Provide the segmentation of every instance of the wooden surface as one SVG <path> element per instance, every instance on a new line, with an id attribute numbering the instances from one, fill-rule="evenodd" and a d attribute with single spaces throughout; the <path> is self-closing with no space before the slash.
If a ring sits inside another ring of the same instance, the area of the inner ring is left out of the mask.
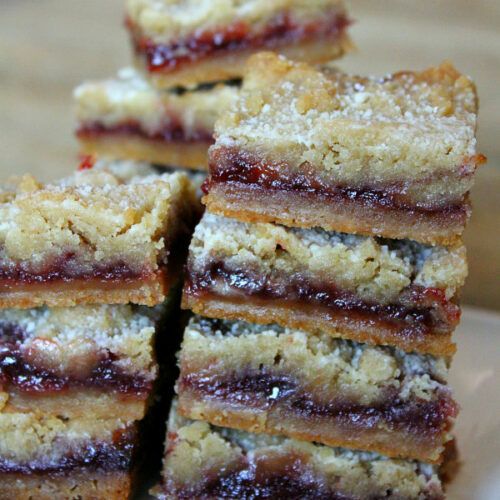
<path id="1" fill-rule="evenodd" d="M 84 79 L 110 76 L 129 61 L 129 48 L 123 28 L 123 0 L 0 0 L 0 166 L 2 177 L 29 171 L 43 179 L 59 176 L 74 168 L 76 161 L 76 144 L 72 135 L 73 126 L 71 89 Z M 349 4 L 355 23 L 351 32 L 359 50 L 339 63 L 340 67 L 350 72 L 383 74 L 393 70 L 421 68 L 450 58 L 461 71 L 471 75 L 477 83 L 481 102 L 479 133 L 479 150 L 489 157 L 489 164 L 479 172 L 473 194 L 474 214 L 465 236 L 469 251 L 470 273 L 464 295 L 464 302 L 479 306 L 500 309 L 498 285 L 500 277 L 500 136 L 500 101 L 497 88 L 500 81 L 500 0 L 352 0 Z"/>

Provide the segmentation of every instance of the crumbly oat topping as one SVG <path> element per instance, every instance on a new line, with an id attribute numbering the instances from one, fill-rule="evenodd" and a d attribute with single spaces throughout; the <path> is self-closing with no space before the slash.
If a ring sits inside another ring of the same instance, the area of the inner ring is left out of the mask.
<path id="1" fill-rule="evenodd" d="M 201 268 L 212 259 L 223 259 L 226 265 L 247 269 L 256 269 L 266 275 L 271 269 L 287 273 L 301 271 L 334 283 L 339 287 L 354 292 L 364 299 L 388 303 L 396 299 L 403 289 L 412 284 L 445 290 L 447 298 L 451 298 L 463 285 L 467 272 L 465 247 L 459 246 L 455 248 L 433 247 L 406 240 L 392 240 L 325 231 L 320 229 L 297 229 L 266 223 L 245 223 L 206 212 L 195 230 L 190 249 L 190 261 L 193 269 Z"/>
<path id="2" fill-rule="evenodd" d="M 213 131 L 215 121 L 219 113 L 229 108 L 236 100 L 239 88 L 233 85 L 218 84 L 211 88 L 180 93 L 156 90 L 138 71 L 131 68 L 122 68 L 115 79 L 85 82 L 74 90 L 77 118 L 81 125 L 101 124 L 107 127 L 117 126 L 131 121 L 138 122 L 147 133 L 154 134 L 170 124 L 181 125 L 186 135 L 186 139 L 193 137 L 202 130 L 209 134 Z"/>
<path id="3" fill-rule="evenodd" d="M 43 271 L 48 259 L 71 254 L 82 270 L 91 272 L 95 264 L 122 261 L 136 271 L 154 271 L 162 261 L 166 259 L 165 245 L 170 235 L 174 233 L 178 226 L 177 214 L 187 207 L 196 205 L 194 190 L 187 176 L 181 173 L 156 175 L 145 165 L 132 166 L 130 162 L 101 163 L 92 169 L 78 172 L 71 177 L 50 184 L 42 185 L 29 175 L 17 180 L 15 193 L 11 191 L 0 206 L 0 265 L 4 268 L 20 265 L 34 271 Z"/>
<path id="4" fill-rule="evenodd" d="M 247 23 L 253 31 L 257 32 L 271 20 L 278 15 L 287 13 L 299 22 L 308 22 L 322 19 L 326 12 L 333 11 L 344 12 L 342 0 L 245 0 L 128 0 L 126 10 L 128 17 L 141 31 L 145 35 L 158 43 L 164 43 L 173 42 L 177 39 L 205 31 L 223 28 L 238 22 Z"/>
<path id="5" fill-rule="evenodd" d="M 110 353 L 118 359 L 113 363 L 126 373 L 136 374 L 151 380 L 155 378 L 157 370 L 153 352 L 153 342 L 155 331 L 154 313 L 161 314 L 162 305 L 152 309 L 127 305 L 99 305 L 97 306 L 79 306 L 68 308 L 49 308 L 45 307 L 25 310 L 7 309 L 0 312 L 0 333 L 4 326 L 11 330 L 21 332 L 22 338 L 18 340 L 16 348 L 20 349 L 24 356 L 31 360 L 39 367 L 44 367 L 62 375 L 73 374 L 79 378 L 84 378 L 87 374 L 87 368 L 93 368 L 96 359 L 102 354 Z M 0 343 L 17 343 L 7 334 L 0 336 Z"/>
<path id="6" fill-rule="evenodd" d="M 186 419 L 177 414 L 175 401 L 170 412 L 168 428 L 170 439 L 167 443 L 168 452 L 164 461 L 164 477 L 172 480 L 180 485 L 194 486 L 204 477 L 209 476 L 212 471 L 219 471 L 218 466 L 226 466 L 230 471 L 230 465 L 239 463 L 245 457 L 252 463 L 256 457 L 279 455 L 305 456 L 315 475 L 335 487 L 346 488 L 346 492 L 361 497 L 377 494 L 386 495 L 389 489 L 396 498 L 426 498 L 430 492 L 438 493 L 442 490 L 437 467 L 416 461 L 388 458 L 377 453 L 361 452 L 299 441 L 287 438 L 220 428 L 204 422 L 197 422 Z"/>
<path id="7" fill-rule="evenodd" d="M 261 53 L 252 57 L 249 61 L 240 98 L 230 112 L 222 115 L 216 124 L 217 146 L 234 147 L 287 163 L 298 169 L 306 162 L 316 170 L 338 181 L 376 184 L 382 182 L 413 181 L 417 178 L 429 181 L 435 176 L 452 175 L 459 182 L 461 173 L 460 169 L 475 163 L 476 147 L 475 135 L 477 106 L 475 87 L 469 78 L 461 74 L 449 63 L 418 72 L 401 72 L 381 78 L 362 78 L 329 70 L 321 71 L 303 63 L 295 63 L 272 53 Z"/>
<path id="8" fill-rule="evenodd" d="M 258 369 L 260 363 L 269 369 L 299 374 L 305 381 L 322 381 L 318 387 L 341 387 L 344 394 L 356 394 L 366 401 L 375 401 L 386 388 L 397 389 L 400 400 L 410 400 L 416 397 L 431 400 L 437 391 L 446 391 L 447 363 L 444 358 L 420 354 L 410 354 L 394 347 L 369 345 L 332 337 L 327 334 L 318 335 L 272 325 L 268 326 L 256 325 L 239 321 L 210 320 L 196 316 L 190 322 L 185 332 L 180 358 L 196 365 L 196 358 L 217 359 L 221 370 L 227 371 L 251 368 Z M 275 363 L 276 355 L 281 360 L 278 367 Z"/>
<path id="9" fill-rule="evenodd" d="M 20 465 L 34 461 L 47 467 L 51 465 L 55 466 L 73 452 L 83 451 L 94 442 L 112 442 L 114 433 L 126 427 L 128 423 L 118 419 L 97 420 L 93 419 L 71 419 L 40 415 L 35 413 L 0 413 L 0 420 L 0 459 L 10 461 Z"/>

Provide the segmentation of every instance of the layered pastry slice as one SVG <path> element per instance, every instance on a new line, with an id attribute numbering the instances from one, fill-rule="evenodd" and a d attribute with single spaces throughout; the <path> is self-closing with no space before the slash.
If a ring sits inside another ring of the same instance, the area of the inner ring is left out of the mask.
<path id="1" fill-rule="evenodd" d="M 377 344 L 394 345 L 404 350 L 450 356 L 456 349 L 450 337 L 460 318 L 458 294 L 468 273 L 464 246 L 454 248 L 433 247 L 406 240 L 392 240 L 312 229 L 290 228 L 269 223 L 245 223 L 206 212 L 197 227 L 190 245 L 187 274 L 183 295 L 183 306 L 208 317 L 245 320 L 256 323 L 275 323 L 312 332 L 327 332 L 333 336 Z"/>
<path id="2" fill-rule="evenodd" d="M 157 382 L 158 372 L 155 348 L 155 336 L 172 336 L 171 328 L 163 330 L 167 316 L 168 303 L 151 309 L 143 306 L 119 305 L 78 306 L 71 308 L 42 308 L 24 310 L 8 309 L 0 311 L 0 413 L 38 411 L 51 415 L 73 418 L 80 418 L 91 415 L 97 418 L 124 418 L 128 420 L 141 420 L 152 399 Z"/>
<path id="3" fill-rule="evenodd" d="M 444 358 L 407 353 L 395 348 L 370 345 L 278 327 L 194 317 L 186 329 L 179 357 L 180 375 L 177 385 L 180 415 L 199 420 L 205 420 L 213 424 L 260 433 L 278 434 L 313 442 L 377 452 L 393 457 L 406 457 L 432 462 L 440 462 L 446 444 L 451 438 L 449 432 L 458 409 L 446 384 L 448 370 Z"/>
<path id="4" fill-rule="evenodd" d="M 444 469 L 420 462 L 388 458 L 377 454 L 329 447 L 282 437 L 255 434 L 212 426 L 207 423 L 190 421 L 177 415 L 174 408 L 169 419 L 162 482 L 153 493 L 159 499 L 246 498 L 330 499 L 358 499 L 379 498 L 413 500 L 436 500 L 444 498 L 442 477 Z"/>
<path id="5" fill-rule="evenodd" d="M 90 416 L 84 419 L 66 419 L 53 416 L 42 416 L 36 413 L 11 413 L 0 415 L 0 499 L 26 499 L 51 500 L 55 498 L 108 500 L 113 499 L 128 499 L 133 488 L 134 458 L 138 444 L 138 433 L 135 425 L 119 419 L 100 420 Z"/>
<path id="6" fill-rule="evenodd" d="M 276 50 L 292 58 L 316 63 L 325 62 L 342 55 L 351 45 L 345 31 L 349 23 L 342 0 L 313 0 L 306 2 L 299 0 L 255 0 L 245 1 L 227 0 L 200 2 L 191 0 L 179 2 L 168 0 L 128 0 L 126 24 L 129 30 L 138 65 L 143 68 L 156 87 L 192 86 L 202 82 L 211 82 L 240 77 L 247 57 L 256 51 L 264 49 Z"/>
<path id="7" fill-rule="evenodd" d="M 44 186 L 28 175 L 2 188 L 0 195 L 0 307 L 28 308 L 43 305 L 54 306 L 70 306 L 86 303 L 134 303 L 153 306 L 164 300 L 170 286 L 176 279 L 182 267 L 181 256 L 187 242 L 198 211 L 195 191 L 188 177 L 180 173 L 159 175 L 146 172 L 130 163 L 106 164 L 79 172 L 70 178 Z"/>
<path id="8" fill-rule="evenodd" d="M 194 91 L 159 91 L 154 88 L 137 72 L 129 67 L 120 71 L 116 79 L 84 83 L 77 88 L 74 93 L 78 123 L 77 135 L 83 152 L 118 158 L 141 160 L 152 162 L 156 164 L 198 169 L 207 169 L 207 150 L 212 143 L 213 130 L 216 117 L 230 106 L 236 98 L 238 91 L 238 82 L 230 82 L 226 84 L 203 86 Z"/>
<path id="9" fill-rule="evenodd" d="M 271 53 L 261 53 L 250 59 L 239 100 L 229 113 L 222 114 L 216 125 L 216 142 L 209 152 L 209 179 L 205 187 L 207 194 L 205 201 L 209 210 L 246 221 L 270 221 L 292 226 L 309 227 L 394 238 L 406 238 L 433 244 L 453 244 L 459 239 L 470 213 L 468 196 L 476 167 L 486 159 L 477 153 L 475 139 L 477 100 L 474 84 L 448 63 L 419 72 L 401 72 L 381 78 L 354 77 L 327 69 L 321 71 L 302 63 L 294 63 Z"/>

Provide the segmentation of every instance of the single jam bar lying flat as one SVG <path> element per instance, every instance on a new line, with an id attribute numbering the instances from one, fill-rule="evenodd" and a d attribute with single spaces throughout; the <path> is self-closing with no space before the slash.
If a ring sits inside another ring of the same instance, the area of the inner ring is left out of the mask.
<path id="1" fill-rule="evenodd" d="M 432 462 L 441 462 L 446 443 L 451 439 L 449 432 L 458 409 L 446 384 L 448 370 L 445 359 L 428 355 L 410 354 L 391 347 L 376 346 L 283 328 L 195 317 L 186 329 L 179 357 L 180 375 L 177 385 L 180 415 L 199 420 L 205 420 L 217 425 L 261 433 L 279 434 L 308 441 L 382 453 L 389 456 L 417 459 Z"/>
<path id="2" fill-rule="evenodd" d="M 249 221 L 270 221 L 292 226 L 309 227 L 393 238 L 406 238 L 426 243 L 450 245 L 458 241 L 471 212 L 468 197 L 476 167 L 486 159 L 476 152 L 476 128 L 477 100 L 474 84 L 448 63 L 420 72 L 401 72 L 378 79 L 349 76 L 330 69 L 319 70 L 302 63 L 294 63 L 271 53 L 255 55 L 249 62 L 239 100 L 230 112 L 222 114 L 216 124 L 216 143 L 209 151 L 209 178 L 205 186 L 205 202 L 210 211 Z"/>
<path id="3" fill-rule="evenodd" d="M 0 311 L 0 413 L 38 411 L 51 415 L 73 418 L 80 418 L 90 415 L 96 418 L 124 418 L 130 420 L 139 420 L 143 418 L 154 391 L 158 375 L 158 369 L 154 347 L 155 335 L 170 335 L 160 330 L 167 317 L 165 305 L 148 308 L 142 306 L 120 305 L 77 306 L 70 308 L 7 309 Z"/>
<path id="4" fill-rule="evenodd" d="M 248 1 L 226 0 L 200 2 L 191 0 L 179 2 L 168 0 L 128 0 L 126 23 L 130 33 L 138 65 L 147 73 L 155 86 L 165 88 L 180 86 L 192 86 L 202 82 L 212 82 L 240 77 L 246 60 L 250 54 L 263 49 L 276 50 L 292 58 L 316 63 L 325 62 L 342 55 L 351 45 L 345 30 L 349 23 L 342 0 L 336 0 L 254 0 Z"/>
<path id="5" fill-rule="evenodd" d="M 152 491 L 158 499 L 199 499 L 226 498 L 237 499 L 264 498 L 361 500 L 375 498 L 406 500 L 436 500 L 444 498 L 443 484 L 445 468 L 420 462 L 389 458 L 377 454 L 329 447 L 282 437 L 251 433 L 227 429 L 185 419 L 177 415 L 174 408 L 170 414 L 161 484 Z M 449 464 L 454 460 L 450 454 Z"/>
<path id="6" fill-rule="evenodd" d="M 459 320 L 460 310 L 457 299 L 467 273 L 467 266 L 464 247 L 449 248 L 428 246 L 407 240 L 392 240 L 312 229 L 290 228 L 269 223 L 245 223 L 206 212 L 195 231 L 191 244 L 182 306 L 205 316 L 229 319 L 240 319 L 256 323 L 275 323 L 312 332 L 326 332 L 334 336 L 376 344 L 394 345 L 404 350 L 451 356 L 455 350 L 451 335 Z"/>
<path id="7" fill-rule="evenodd" d="M 10 413 L 0 414 L 0 499 L 32 499 L 41 500 L 66 499 L 93 499 L 97 500 L 122 499 L 129 499 L 133 484 L 134 453 L 137 448 L 138 434 L 135 425 L 124 421 L 111 419 L 99 420 L 91 416 L 85 419 L 67 419 L 43 416 L 33 413 Z"/>
<path id="8" fill-rule="evenodd" d="M 215 120 L 219 113 L 227 109 L 236 98 L 239 89 L 236 83 L 202 87 L 196 91 L 182 92 L 159 91 L 154 88 L 133 69 L 127 68 L 120 71 L 116 79 L 84 83 L 77 88 L 74 93 L 78 123 L 77 136 L 83 152 L 118 158 L 141 160 L 157 164 L 196 169 L 207 169 L 207 149 L 213 142 L 213 132 Z"/>
<path id="9" fill-rule="evenodd" d="M 52 307 L 91 303 L 134 303 L 152 306 L 163 301 L 170 287 L 181 271 L 182 263 L 178 261 L 186 246 L 198 207 L 194 190 L 186 174 L 140 175 L 149 171 L 129 163 L 108 164 L 104 163 L 56 183 L 43 185 L 30 176 L 25 176 L 13 185 L 3 186 L 0 196 L 0 308 L 27 308 L 47 305 Z"/>

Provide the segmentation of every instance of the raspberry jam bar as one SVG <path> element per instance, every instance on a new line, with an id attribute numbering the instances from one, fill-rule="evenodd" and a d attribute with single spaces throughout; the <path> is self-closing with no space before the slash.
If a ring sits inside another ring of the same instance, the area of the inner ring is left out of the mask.
<path id="1" fill-rule="evenodd" d="M 278 327 L 194 317 L 186 329 L 180 355 L 180 377 L 177 384 L 180 415 L 199 420 L 206 420 L 217 425 L 261 433 L 280 434 L 307 441 L 377 452 L 394 457 L 412 458 L 432 462 L 440 462 L 458 408 L 446 384 L 447 364 L 444 358 L 406 353 L 396 348 L 370 345 Z"/>
<path id="2" fill-rule="evenodd" d="M 282 437 L 255 434 L 212 426 L 204 422 L 195 422 L 179 417 L 173 409 L 168 424 L 168 432 L 161 484 L 153 492 L 158 499 L 246 498 L 329 499 L 358 499 L 378 498 L 416 500 L 436 500 L 444 498 L 442 475 L 443 468 L 421 462 L 389 458 L 377 454 L 329 447 Z"/>
<path id="3" fill-rule="evenodd" d="M 349 76 L 329 69 L 321 71 L 302 63 L 294 63 L 271 53 L 255 55 L 249 62 L 239 100 L 234 108 L 220 117 L 215 128 L 216 142 L 209 152 L 209 179 L 205 186 L 207 195 L 204 200 L 210 211 L 249 221 L 271 221 L 291 226 L 314 227 L 346 232 L 414 240 L 426 243 L 450 245 L 458 241 L 471 211 L 468 198 L 476 167 L 486 159 L 477 153 L 475 139 L 477 100 L 474 84 L 448 63 L 420 72 L 400 72 L 380 79 Z"/>
<path id="4" fill-rule="evenodd" d="M 195 192 L 186 174 L 141 175 L 144 171 L 129 163 L 107 165 L 103 164 L 79 172 L 70 178 L 52 184 L 42 185 L 30 176 L 25 176 L 14 185 L 5 186 L 0 194 L 0 308 L 27 308 L 47 305 L 53 307 L 92 303 L 134 303 L 152 306 L 164 300 L 170 286 L 179 274 L 182 264 L 178 262 L 198 210 Z M 89 167 L 85 161 L 82 166 Z"/>
<path id="5" fill-rule="evenodd" d="M 152 395 L 158 372 L 154 349 L 155 335 L 165 317 L 166 304 L 154 308 L 126 305 L 77 306 L 72 308 L 43 308 L 23 310 L 7 309 L 0 312 L 0 412 L 15 412 L 42 411 L 46 414 L 72 418 L 80 418 L 90 414 L 97 418 L 119 417 L 134 420 L 142 419 Z"/>
<path id="6" fill-rule="evenodd" d="M 172 2 L 168 0 L 128 0 L 126 24 L 130 33 L 138 64 L 146 71 L 156 87 L 192 86 L 200 82 L 211 82 L 240 77 L 247 57 L 254 52 L 265 48 L 278 51 L 292 58 L 316 63 L 328 61 L 343 54 L 351 45 L 345 31 L 349 23 L 343 4 L 340 0 L 273 0 L 244 2 L 233 0 L 194 2 Z"/>
<path id="7" fill-rule="evenodd" d="M 465 248 L 432 247 L 407 240 L 392 240 L 312 229 L 290 228 L 269 223 L 245 223 L 206 212 L 195 231 L 191 244 L 182 306 L 205 316 L 229 319 L 240 319 L 257 323 L 275 323 L 312 332 L 327 332 L 334 336 L 377 344 L 393 345 L 404 350 L 450 356 L 456 350 L 450 335 L 459 321 L 460 313 L 457 298 L 467 273 Z"/>
<path id="8" fill-rule="evenodd" d="M 161 165 L 170 165 L 187 168 L 206 169 L 208 148 L 213 142 L 212 138 L 215 120 L 219 113 L 227 109 L 236 98 L 238 91 L 237 82 L 202 87 L 196 91 L 184 92 L 159 91 L 154 88 L 133 69 L 127 68 L 120 71 L 116 79 L 84 83 L 75 90 L 76 112 L 79 123 L 77 133 L 81 148 L 84 152 L 118 158 L 142 160 Z"/>
<path id="9" fill-rule="evenodd" d="M 10 413 L 0 414 L 0 499 L 35 499 L 40 500 L 90 498 L 98 500 L 123 499 L 129 498 L 132 486 L 133 460 L 138 438 L 136 426 L 120 420 L 100 420 L 93 418 L 71 420 L 55 417 L 47 417 L 32 413 Z"/>

